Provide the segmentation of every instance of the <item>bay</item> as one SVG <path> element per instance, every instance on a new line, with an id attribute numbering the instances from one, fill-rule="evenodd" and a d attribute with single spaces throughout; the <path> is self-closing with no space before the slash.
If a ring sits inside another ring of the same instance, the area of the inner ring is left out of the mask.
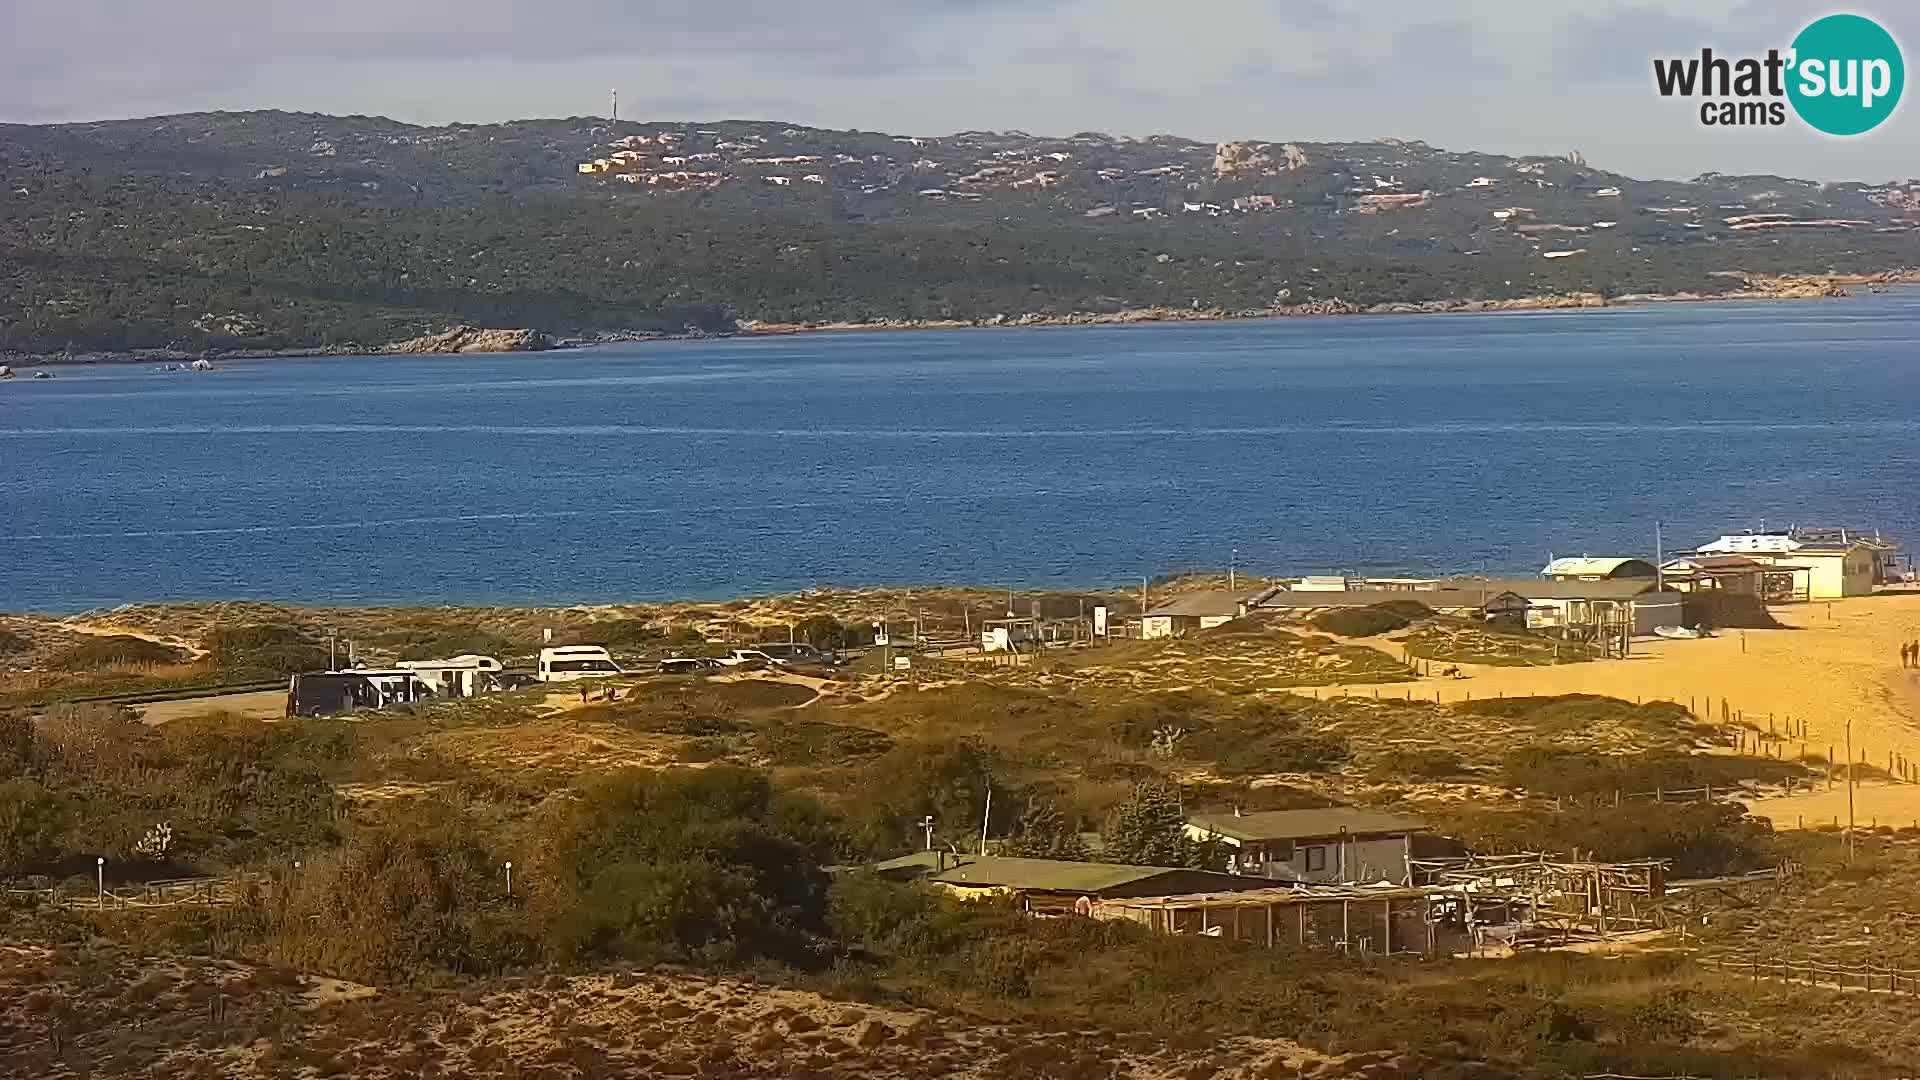
<path id="1" fill-rule="evenodd" d="M 837 584 L 964 583 L 1029 589 L 1124 584 L 1176 569 L 1239 567 L 1261 573 L 1536 571 L 1550 555 L 1652 552 L 1656 519 L 1673 549 L 1760 524 L 1851 524 L 1914 537 L 1920 441 L 1920 291 L 1902 289 L 1844 300 L 1680 305 L 1493 315 L 1401 316 L 1120 326 L 850 333 L 656 343 L 507 356 L 233 360 L 210 374 L 158 373 L 151 364 L 60 367 L 57 379 L 0 382 L 0 609 L 70 611 L 137 601 L 254 598 L 306 603 L 546 603 L 725 597 Z"/>

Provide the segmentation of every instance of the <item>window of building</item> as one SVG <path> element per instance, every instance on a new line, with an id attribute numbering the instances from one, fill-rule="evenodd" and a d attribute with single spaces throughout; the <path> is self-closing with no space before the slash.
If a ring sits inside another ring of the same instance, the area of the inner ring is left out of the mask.
<path id="1" fill-rule="evenodd" d="M 1326 861 L 1327 849 L 1323 846 L 1310 846 L 1305 849 L 1305 868 L 1307 872 L 1317 872 L 1326 870 Z"/>

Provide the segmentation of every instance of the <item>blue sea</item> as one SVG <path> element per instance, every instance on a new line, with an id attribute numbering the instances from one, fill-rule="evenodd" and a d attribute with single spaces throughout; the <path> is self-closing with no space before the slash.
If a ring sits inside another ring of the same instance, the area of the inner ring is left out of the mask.
<path id="1" fill-rule="evenodd" d="M 253 597 L 313 603 L 542 603 L 725 597 L 834 584 L 961 583 L 1029 588 L 1125 584 L 1175 569 L 1238 567 L 1257 572 L 1536 571 L 1551 555 L 1652 552 L 1657 520 L 1670 550 L 1760 524 L 1845 523 L 1920 538 L 1920 290 L 1826 301 L 1656 306 L 1589 311 L 849 334 L 656 343 L 512 356 L 232 360 L 210 374 L 160 373 L 150 364 L 60 367 L 57 379 L 0 382 L 0 609 L 70 611 L 140 601 Z"/>

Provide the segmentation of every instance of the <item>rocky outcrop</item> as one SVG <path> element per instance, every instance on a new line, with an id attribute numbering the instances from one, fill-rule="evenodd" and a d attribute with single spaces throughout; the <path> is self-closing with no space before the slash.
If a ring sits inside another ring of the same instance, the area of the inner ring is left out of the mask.
<path id="1" fill-rule="evenodd" d="M 1214 161 L 1215 180 L 1247 179 L 1280 171 L 1298 171 L 1308 165 L 1308 156 L 1297 144 L 1287 143 L 1279 148 L 1283 160 L 1277 167 L 1272 154 L 1272 144 L 1260 142 L 1230 141 L 1217 144 Z"/>
<path id="2" fill-rule="evenodd" d="M 1214 172 L 1216 180 L 1232 180 L 1256 176 L 1272 168 L 1273 160 L 1267 153 L 1270 144 L 1239 141 L 1221 142 L 1216 147 L 1214 162 Z"/>
<path id="3" fill-rule="evenodd" d="M 389 344 L 381 351 L 393 354 L 500 353 L 546 350 L 553 347 L 552 339 L 540 331 L 529 329 L 490 329 L 462 325 L 451 328 L 443 332 Z"/>

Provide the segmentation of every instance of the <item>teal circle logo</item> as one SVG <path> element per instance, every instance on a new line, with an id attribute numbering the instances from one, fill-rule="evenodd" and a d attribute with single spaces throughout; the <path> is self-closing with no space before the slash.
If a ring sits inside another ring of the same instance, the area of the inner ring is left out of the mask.
<path id="1" fill-rule="evenodd" d="M 1904 67 L 1899 47 L 1891 35 L 1875 21 L 1859 15 L 1837 14 L 1820 18 L 1804 28 L 1792 42 L 1793 66 L 1787 89 L 1791 105 L 1802 120 L 1819 131 L 1836 136 L 1858 135 L 1874 129 L 1890 116 L 1898 104 L 1904 85 Z"/>

